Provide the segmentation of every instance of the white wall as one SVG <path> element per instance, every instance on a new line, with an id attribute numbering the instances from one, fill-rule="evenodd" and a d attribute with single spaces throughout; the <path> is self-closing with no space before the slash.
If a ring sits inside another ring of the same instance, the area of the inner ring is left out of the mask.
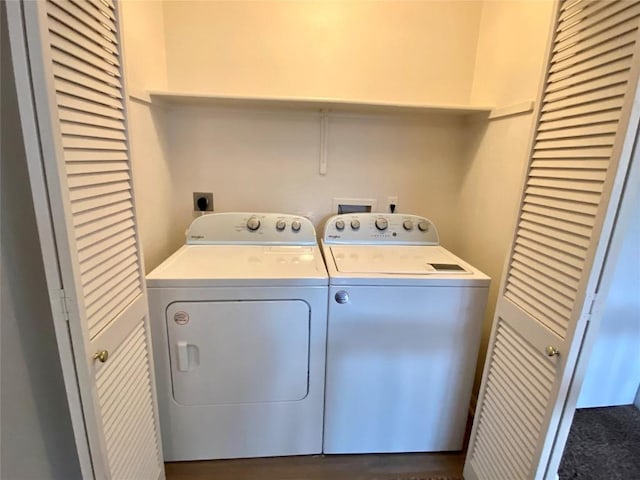
<path id="1" fill-rule="evenodd" d="M 0 478 L 10 480 L 35 479 L 80 479 L 80 472 L 64 387 L 37 233 L 18 114 L 5 18 L 4 5 L 0 4 L 1 28 L 1 99 L 0 204 L 1 285 L 0 410 L 1 429 Z"/>
<path id="2" fill-rule="evenodd" d="M 166 153 L 166 132 L 164 111 L 160 108 L 135 101 L 130 101 L 128 114 L 131 153 L 138 220 L 146 271 L 153 269 L 169 254 L 173 246 L 169 241 L 173 227 L 166 212 L 170 211 L 173 200 L 173 190 Z M 164 16 L 163 1 L 152 1 L 125 0 L 121 3 L 122 13 L 122 33 L 126 66 L 127 87 L 131 93 L 147 90 L 164 90 L 167 86 L 167 69 L 164 45 Z"/>
<path id="3" fill-rule="evenodd" d="M 143 245 L 147 271 L 184 242 L 184 231 L 192 219 L 192 193 L 196 191 L 213 191 L 216 211 L 280 211 L 306 214 L 321 229 L 323 219 L 332 213 L 332 197 L 376 198 L 381 209 L 386 206 L 388 195 L 399 196 L 399 211 L 426 215 L 437 223 L 445 245 L 453 245 L 456 219 L 454 213 L 465 140 L 459 118 L 440 115 L 421 116 L 331 115 L 328 140 L 329 172 L 325 177 L 318 174 L 320 122 L 317 114 L 243 108 L 175 108 L 167 114 L 166 125 L 159 109 L 133 106 L 132 111 L 132 141 Z M 130 90 L 144 89 L 144 83 L 158 79 L 157 90 L 165 83 L 171 90 L 246 95 L 339 97 L 403 102 L 468 103 L 471 91 L 481 2 L 362 2 L 350 1 L 299 2 L 277 1 L 164 2 L 164 15 L 160 20 L 156 2 L 133 8 L 125 1 L 125 39 L 129 66 L 144 72 L 128 72 Z M 160 54 L 149 72 L 135 60 L 150 55 L 163 38 L 159 27 L 144 26 L 142 35 L 135 31 L 140 23 L 163 22 L 166 60 Z M 166 78 L 162 76 L 158 63 L 166 66 Z"/>
<path id="4" fill-rule="evenodd" d="M 213 191 L 216 211 L 269 211 L 299 213 L 310 216 L 319 229 L 324 219 L 332 213 L 332 197 L 376 198 L 380 209 L 385 209 L 388 195 L 398 195 L 398 210 L 429 216 L 438 226 L 445 245 L 454 239 L 455 219 L 452 215 L 459 178 L 458 166 L 461 161 L 463 138 L 458 117 L 438 115 L 421 117 L 333 115 L 330 120 L 328 143 L 328 172 L 326 176 L 318 175 L 319 142 L 319 119 L 316 114 L 268 111 L 196 108 L 183 107 L 170 112 L 167 128 L 169 154 L 174 191 L 173 220 L 176 246 L 184 242 L 184 231 L 192 219 L 192 191 Z"/>
<path id="5" fill-rule="evenodd" d="M 633 404 L 640 385 L 640 214 L 632 217 L 627 229 L 604 308 L 600 325 L 587 368 L 577 407 L 584 408 Z M 640 197 L 631 200 L 636 207 L 635 212 L 640 211 Z"/>
<path id="6" fill-rule="evenodd" d="M 522 185 L 522 181 L 528 159 L 530 139 L 534 117 L 530 113 L 488 121 L 475 122 L 469 125 L 466 162 L 461 169 L 462 176 L 458 193 L 457 216 L 460 228 L 456 248 L 458 254 L 493 278 L 485 318 L 476 381 L 476 389 L 479 384 L 505 259 L 510 246 Z M 471 103 L 488 103 L 499 107 L 537 98 L 552 19 L 553 2 L 549 0 L 502 0 L 483 2 L 471 99 Z"/>
<path id="7" fill-rule="evenodd" d="M 124 0 L 120 2 L 121 10 L 121 24 L 126 60 L 125 70 L 128 87 L 130 91 L 155 90 L 163 90 L 167 88 L 167 66 L 165 40 L 164 0 Z"/>
<path id="8" fill-rule="evenodd" d="M 233 95 L 326 97 L 467 104 L 470 94 L 481 1 L 417 1 L 403 0 L 366 2 L 355 0 L 292 1 L 288 0 L 231 1 L 170 1 L 165 3 L 166 46 L 168 69 L 168 86 L 173 90 L 208 92 Z"/>

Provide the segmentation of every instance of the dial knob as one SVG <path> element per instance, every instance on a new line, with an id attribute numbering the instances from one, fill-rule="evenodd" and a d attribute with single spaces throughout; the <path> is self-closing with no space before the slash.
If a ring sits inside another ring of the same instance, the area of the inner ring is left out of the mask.
<path id="1" fill-rule="evenodd" d="M 403 222 L 403 226 L 405 230 L 410 231 L 413 229 L 413 222 L 410 220 L 406 220 Z"/>
<path id="2" fill-rule="evenodd" d="M 286 222 L 283 220 L 278 220 L 275 225 L 277 230 L 279 231 L 283 231 L 286 227 Z"/>
<path id="3" fill-rule="evenodd" d="M 345 226 L 345 224 L 343 220 L 337 220 L 335 224 L 336 229 L 340 231 L 344 230 Z"/>
<path id="4" fill-rule="evenodd" d="M 300 231 L 301 227 L 301 222 L 298 220 L 294 220 L 291 225 L 292 230 L 295 232 L 296 232 Z"/>
<path id="5" fill-rule="evenodd" d="M 375 225 L 378 230 L 383 231 L 387 229 L 388 225 L 388 221 L 384 218 L 379 218 L 375 220 Z"/>
<path id="6" fill-rule="evenodd" d="M 253 216 L 247 220 L 247 225 L 246 223 L 247 228 L 251 231 L 256 231 L 260 226 L 260 221 L 257 217 Z"/>
<path id="7" fill-rule="evenodd" d="M 360 227 L 360 221 L 356 219 L 352 220 L 350 225 L 353 230 L 358 230 Z"/>
<path id="8" fill-rule="evenodd" d="M 418 227 L 420 231 L 425 232 L 429 229 L 429 223 L 423 220 L 418 223 Z"/>

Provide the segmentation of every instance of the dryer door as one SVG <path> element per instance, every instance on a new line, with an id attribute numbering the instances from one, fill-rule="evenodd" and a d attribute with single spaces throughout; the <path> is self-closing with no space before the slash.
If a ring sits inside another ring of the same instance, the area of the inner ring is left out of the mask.
<path id="1" fill-rule="evenodd" d="M 310 311 L 308 304 L 300 300 L 274 300 L 270 301 L 241 301 L 175 302 L 168 307 L 166 316 L 174 400 L 181 405 L 201 405 L 291 401 L 302 400 L 308 393 L 308 383 Z"/>

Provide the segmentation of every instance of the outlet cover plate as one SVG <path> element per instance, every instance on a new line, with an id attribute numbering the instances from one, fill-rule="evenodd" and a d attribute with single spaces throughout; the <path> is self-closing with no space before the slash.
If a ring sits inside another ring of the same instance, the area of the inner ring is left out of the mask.
<path id="1" fill-rule="evenodd" d="M 198 205 L 198 199 L 203 197 L 207 199 L 207 208 L 203 211 L 211 212 L 214 210 L 213 197 L 213 192 L 193 192 L 193 209 L 196 213 L 201 211 Z"/>

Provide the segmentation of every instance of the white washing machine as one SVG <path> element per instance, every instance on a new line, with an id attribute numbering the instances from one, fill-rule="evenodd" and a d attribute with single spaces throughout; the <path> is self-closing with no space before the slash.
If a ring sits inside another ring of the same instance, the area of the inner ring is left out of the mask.
<path id="1" fill-rule="evenodd" d="M 165 461 L 313 454 L 321 453 L 322 442 L 328 278 L 312 225 L 306 218 L 276 214 L 223 213 L 201 216 L 188 229 L 186 244 L 147 276 L 158 399 Z"/>
<path id="2" fill-rule="evenodd" d="M 330 278 L 325 403 L 324 453 L 368 453 L 445 451 L 462 449 L 468 410 L 490 278 L 440 246 L 436 227 L 427 218 L 400 214 L 346 214 L 330 217 L 325 226 L 322 247 Z"/>

